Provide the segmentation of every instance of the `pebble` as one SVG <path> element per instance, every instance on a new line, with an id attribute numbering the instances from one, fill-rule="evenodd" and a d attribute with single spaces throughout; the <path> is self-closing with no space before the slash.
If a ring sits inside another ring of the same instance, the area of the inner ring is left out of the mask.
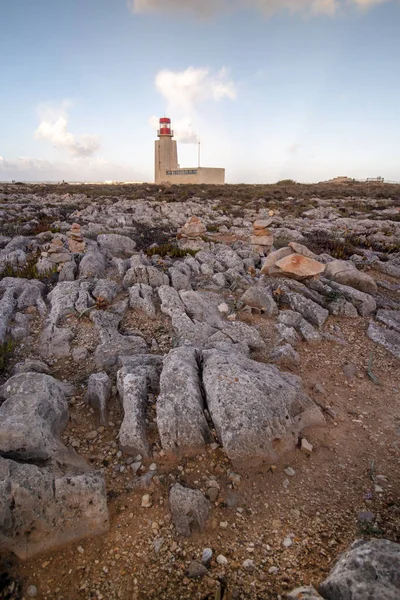
<path id="1" fill-rule="evenodd" d="M 224 521 L 219 523 L 219 527 L 222 529 L 227 529 L 228 527 L 228 522 Z"/>
<path id="2" fill-rule="evenodd" d="M 307 454 L 311 454 L 313 450 L 313 448 L 312 444 L 307 441 L 306 438 L 302 438 L 301 443 L 301 451 Z"/>
<path id="3" fill-rule="evenodd" d="M 202 577 L 208 573 L 207 569 L 204 565 L 197 561 L 192 561 L 189 566 L 187 572 L 187 574 L 189 578 L 198 578 Z"/>
<path id="4" fill-rule="evenodd" d="M 141 506 L 145 508 L 150 508 L 152 505 L 151 496 L 148 494 L 146 494 L 142 496 Z"/>
<path id="5" fill-rule="evenodd" d="M 135 462 L 130 464 L 130 467 L 134 474 L 136 474 L 139 470 L 141 466 L 142 463 L 140 462 Z"/>
<path id="6" fill-rule="evenodd" d="M 92 440 L 96 438 L 98 434 L 99 433 L 95 430 L 94 430 L 90 432 L 89 432 L 86 437 L 88 440 Z"/>
<path id="7" fill-rule="evenodd" d="M 36 597 L 38 593 L 36 586 L 32 585 L 27 588 L 27 596 L 30 597 Z"/>
<path id="8" fill-rule="evenodd" d="M 294 469 L 290 467 L 288 467 L 284 469 L 284 471 L 287 475 L 291 477 L 295 476 L 296 473 Z"/>
<path id="9" fill-rule="evenodd" d="M 212 487 L 206 491 L 206 495 L 211 502 L 215 502 L 217 500 L 219 493 L 219 492 L 218 488 Z"/>
<path id="10" fill-rule="evenodd" d="M 247 559 L 243 561 L 242 565 L 244 569 L 248 571 L 252 571 L 255 569 L 255 565 L 253 560 L 251 559 Z"/>
<path id="11" fill-rule="evenodd" d="M 156 463 L 152 463 L 149 467 L 150 472 L 151 471 L 155 471 L 157 470 L 157 466 Z"/>
<path id="12" fill-rule="evenodd" d="M 287 537 L 283 540 L 282 545 L 285 548 L 289 548 L 293 543 L 292 539 L 289 537 Z"/>
<path id="13" fill-rule="evenodd" d="M 84 552 L 84 550 L 82 546 L 79 546 L 78 545 L 77 550 L 80 554 L 83 554 Z"/>
<path id="14" fill-rule="evenodd" d="M 209 563 L 211 560 L 213 553 L 211 548 L 205 548 L 202 553 L 202 563 L 205 565 L 209 564 Z M 218 557 L 217 560 L 218 562 Z"/>
<path id="15" fill-rule="evenodd" d="M 218 309 L 221 313 L 225 314 L 229 313 L 229 308 L 228 304 L 224 303 L 222 303 L 218 305 Z"/>
<path id="16" fill-rule="evenodd" d="M 268 570 L 268 573 L 271 574 L 277 574 L 279 572 L 279 568 L 275 566 L 271 566 Z"/>

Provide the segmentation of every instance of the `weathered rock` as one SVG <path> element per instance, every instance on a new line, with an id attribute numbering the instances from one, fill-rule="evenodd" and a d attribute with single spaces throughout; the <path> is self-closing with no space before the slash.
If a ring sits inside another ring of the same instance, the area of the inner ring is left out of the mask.
<path id="1" fill-rule="evenodd" d="M 386 329 L 380 326 L 375 323 L 370 323 L 368 328 L 367 333 L 368 338 L 377 343 L 381 345 L 392 354 L 396 357 L 400 359 L 400 334 L 397 330 Z"/>
<path id="2" fill-rule="evenodd" d="M 99 333 L 101 342 L 97 347 L 94 355 L 96 367 L 100 369 L 110 368 L 116 366 L 119 356 L 126 356 L 145 353 L 147 352 L 147 345 L 145 341 L 142 337 L 134 335 L 122 335 L 118 330 L 118 326 L 122 318 L 120 315 L 105 311 L 91 310 L 90 317 Z"/>
<path id="3" fill-rule="evenodd" d="M 324 424 L 325 420 L 320 410 L 305 393 L 298 377 L 288 373 L 283 373 L 275 366 L 256 362 L 239 355 L 207 349 L 203 354 L 204 365 L 203 382 L 209 410 L 218 436 L 229 458 L 237 464 L 259 463 L 263 461 L 274 462 L 285 452 L 295 447 L 300 431 L 305 427 Z"/>
<path id="4" fill-rule="evenodd" d="M 8 328 L 13 313 L 16 307 L 17 303 L 12 289 L 8 289 L 4 294 L 3 297 L 0 301 L 0 344 L 3 344 L 5 341 Z"/>
<path id="5" fill-rule="evenodd" d="M 291 369 L 300 365 L 300 357 L 299 355 L 290 343 L 286 343 L 273 349 L 273 350 L 269 357 L 270 362 L 272 362 L 285 369 Z"/>
<path id="6" fill-rule="evenodd" d="M 377 285 L 373 278 L 367 274 L 359 270 L 355 267 L 354 263 L 350 261 L 334 260 L 326 265 L 324 275 L 325 277 L 338 283 L 352 287 L 366 293 L 375 293 L 377 290 Z"/>
<path id="7" fill-rule="evenodd" d="M 263 263 L 261 271 L 261 275 L 270 275 L 274 274 L 279 270 L 275 266 L 276 262 L 290 255 L 294 254 L 293 249 L 286 247 L 277 250 L 269 253 Z"/>
<path id="8" fill-rule="evenodd" d="M 137 283 L 142 283 L 150 286 L 156 288 L 163 285 L 169 285 L 169 280 L 168 276 L 156 268 L 151 266 L 138 265 L 129 269 L 124 277 L 123 284 L 125 288 L 130 287 Z"/>
<path id="9" fill-rule="evenodd" d="M 50 324 L 44 329 L 40 338 L 40 354 L 45 358 L 52 358 L 50 357 L 61 358 L 67 357 L 70 355 L 71 347 L 71 341 L 73 340 L 74 336 L 73 332 L 67 328 L 60 328 Z"/>
<path id="10" fill-rule="evenodd" d="M 130 307 L 135 310 L 139 310 L 143 312 L 150 317 L 154 317 L 156 313 L 156 309 L 154 301 L 154 297 L 153 288 L 149 285 L 141 283 L 136 284 L 129 288 L 130 303 Z"/>
<path id="11" fill-rule="evenodd" d="M 319 328 L 321 328 L 329 316 L 329 311 L 323 308 L 313 301 L 295 292 L 289 292 L 285 294 L 285 300 L 289 305 L 292 310 L 299 313 L 308 321 Z"/>
<path id="12" fill-rule="evenodd" d="M 124 411 L 124 418 L 119 431 L 119 440 L 120 448 L 126 453 L 133 456 L 140 454 L 145 457 L 150 456 L 150 447 L 146 433 L 146 411 L 148 402 L 147 398 L 148 390 L 148 378 L 145 367 L 138 367 L 134 373 L 128 373 L 126 368 L 122 368 L 117 375 L 117 385 L 119 394 L 122 400 Z"/>
<path id="13" fill-rule="evenodd" d="M 178 483 L 172 486 L 169 495 L 169 500 L 172 517 L 173 522 L 178 534 L 187 537 L 189 537 L 193 531 L 203 531 L 207 520 L 210 508 L 210 504 L 200 491 L 184 487 Z"/>
<path id="14" fill-rule="evenodd" d="M 194 239 L 201 238 L 206 234 L 206 227 L 200 218 L 196 216 L 192 216 L 184 225 L 178 232 L 178 238 Z"/>
<path id="15" fill-rule="evenodd" d="M 117 234 L 100 234 L 97 238 L 97 242 L 100 248 L 108 250 L 115 256 L 125 256 L 129 257 L 133 254 L 136 247 L 136 243 L 129 237 Z"/>
<path id="16" fill-rule="evenodd" d="M 334 290 L 340 293 L 344 298 L 350 302 L 357 308 L 358 312 L 361 316 L 368 317 L 376 311 L 376 300 L 370 295 L 350 287 L 325 279 L 321 281 L 328 284 Z"/>
<path id="17" fill-rule="evenodd" d="M 59 283 L 67 281 L 74 281 L 78 270 L 75 261 L 70 261 L 66 262 L 62 267 L 61 272 L 60 270 L 58 281 Z"/>
<path id="18" fill-rule="evenodd" d="M 400 311 L 396 310 L 378 310 L 376 316 L 376 320 L 382 322 L 390 328 L 396 330 L 394 331 L 400 332 Z"/>
<path id="19" fill-rule="evenodd" d="M 278 308 L 271 294 L 267 288 L 259 286 L 252 286 L 241 296 L 240 300 L 245 305 L 255 309 L 259 310 L 268 317 L 276 317 L 279 312 Z"/>
<path id="20" fill-rule="evenodd" d="M 100 279 L 104 277 L 106 266 L 105 260 L 103 256 L 95 245 L 91 245 L 87 250 L 80 263 L 79 268 L 79 279 Z"/>
<path id="21" fill-rule="evenodd" d="M 27 373 L 31 372 L 42 373 L 50 375 L 50 370 L 49 366 L 45 363 L 39 360 L 31 359 L 25 359 L 25 360 L 16 364 L 13 369 L 12 374 L 15 375 L 22 373 Z"/>
<path id="22" fill-rule="evenodd" d="M 100 302 L 104 302 L 110 305 L 119 291 L 120 287 L 115 281 L 104 279 L 99 279 L 92 293 L 93 297 L 97 299 Z"/>
<path id="23" fill-rule="evenodd" d="M 295 253 L 299 254 L 308 258 L 318 260 L 318 256 L 307 248 L 305 245 L 295 242 L 291 241 L 288 245 Z"/>
<path id="24" fill-rule="evenodd" d="M 65 397 L 64 388 L 61 382 L 46 374 L 29 372 L 15 375 L 6 382 L 3 387 L 3 396 L 5 400 L 0 407 L 0 452 L 3 456 L 19 460 L 46 460 L 51 457 L 53 453 L 63 448 L 59 438 L 68 423 L 68 405 Z"/>
<path id="25" fill-rule="evenodd" d="M 204 565 L 197 561 L 192 561 L 189 566 L 187 570 L 187 574 L 189 578 L 200 578 L 207 574 L 208 572 L 207 568 Z"/>
<path id="26" fill-rule="evenodd" d="M 157 424 L 163 449 L 170 453 L 178 455 L 197 451 L 213 440 L 204 413 L 205 406 L 201 388 L 199 365 L 200 358 L 196 349 L 188 346 L 182 346 L 171 351 L 164 360 L 164 365 L 160 380 L 160 394 L 157 400 Z"/>
<path id="27" fill-rule="evenodd" d="M 275 268 L 279 269 L 282 275 L 296 279 L 300 281 L 306 279 L 319 277 L 318 276 L 325 271 L 325 265 L 313 259 L 304 256 L 300 254 L 292 254 L 275 262 Z"/>
<path id="28" fill-rule="evenodd" d="M 104 425 L 108 422 L 107 416 L 108 402 L 111 395 L 112 384 L 106 372 L 92 374 L 89 378 L 87 391 L 85 395 L 85 399 L 99 415 L 101 424 Z"/>
<path id="29" fill-rule="evenodd" d="M 355 318 L 358 316 L 358 312 L 355 306 L 344 298 L 338 298 L 328 303 L 327 308 L 332 315 L 337 316 L 341 316 L 351 318 Z"/>
<path id="30" fill-rule="evenodd" d="M 339 559 L 327 578 L 319 587 L 319 591 L 326 600 L 379 600 L 398 600 L 400 596 L 400 545 L 384 539 L 374 539 L 367 541 L 358 539 Z"/>
<path id="31" fill-rule="evenodd" d="M 191 290 L 192 288 L 190 281 L 190 276 L 184 273 L 176 267 L 171 267 L 167 270 L 170 277 L 172 287 L 177 290 Z"/>
<path id="32" fill-rule="evenodd" d="M 278 334 L 278 343 L 284 342 L 294 347 L 299 343 L 300 343 L 301 339 L 294 327 L 285 325 L 284 323 L 278 323 L 274 326 Z"/>
<path id="33" fill-rule="evenodd" d="M 109 527 L 106 493 L 104 478 L 98 473 L 54 473 L 51 468 L 40 468 L 32 464 L 22 464 L 0 457 L 0 550 L 13 552 L 22 559 L 31 558 L 37 554 L 86 537 L 105 533 Z"/>
<path id="34" fill-rule="evenodd" d="M 317 592 L 313 586 L 304 586 L 294 590 L 286 596 L 288 600 L 323 600 L 322 596 Z"/>

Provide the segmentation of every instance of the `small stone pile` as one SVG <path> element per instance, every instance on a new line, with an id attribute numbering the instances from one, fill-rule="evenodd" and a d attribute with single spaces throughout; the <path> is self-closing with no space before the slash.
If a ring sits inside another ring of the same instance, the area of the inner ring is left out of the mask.
<path id="1" fill-rule="evenodd" d="M 183 249 L 200 250 L 205 248 L 207 244 L 203 239 L 206 234 L 206 227 L 200 218 L 196 216 L 192 216 L 178 232 L 177 236 L 179 247 Z"/>
<path id="2" fill-rule="evenodd" d="M 67 248 L 66 249 L 62 240 L 58 238 L 54 238 L 51 243 L 47 247 L 45 252 L 42 252 L 42 257 L 48 259 L 53 265 L 55 264 L 59 265 L 67 262 L 71 260 L 71 256 Z"/>
<path id="3" fill-rule="evenodd" d="M 252 244 L 252 249 L 262 255 L 266 255 L 270 250 L 273 244 L 273 235 L 267 228 L 270 223 L 270 220 L 256 220 L 253 225 L 253 231 L 250 240 L 251 246 Z"/>
<path id="4" fill-rule="evenodd" d="M 69 250 L 73 253 L 84 253 L 86 248 L 86 244 L 84 241 L 81 231 L 81 226 L 76 223 L 72 223 L 71 230 L 67 233 L 68 239 L 68 244 Z"/>

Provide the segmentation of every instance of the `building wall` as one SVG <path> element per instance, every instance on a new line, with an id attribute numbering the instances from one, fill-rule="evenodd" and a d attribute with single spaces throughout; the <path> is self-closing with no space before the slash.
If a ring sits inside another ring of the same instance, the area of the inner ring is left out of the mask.
<path id="1" fill-rule="evenodd" d="M 170 137 L 162 137 L 155 142 L 155 183 L 158 184 L 165 182 L 165 174 L 166 170 L 175 170 L 179 168 L 177 150 L 177 142 Z"/>
<path id="2" fill-rule="evenodd" d="M 172 169 L 164 171 L 164 174 L 160 173 L 159 179 L 156 183 L 187 184 L 225 184 L 225 170 L 218 168 L 202 168 L 190 168 Z"/>

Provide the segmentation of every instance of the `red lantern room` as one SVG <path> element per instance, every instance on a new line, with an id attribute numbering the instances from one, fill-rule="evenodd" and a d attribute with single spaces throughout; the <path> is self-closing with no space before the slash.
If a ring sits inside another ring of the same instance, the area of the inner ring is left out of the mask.
<path id="1" fill-rule="evenodd" d="M 159 127 L 158 136 L 160 137 L 164 136 L 173 137 L 173 132 L 171 129 L 171 119 L 166 117 L 161 117 L 159 123 Z"/>

